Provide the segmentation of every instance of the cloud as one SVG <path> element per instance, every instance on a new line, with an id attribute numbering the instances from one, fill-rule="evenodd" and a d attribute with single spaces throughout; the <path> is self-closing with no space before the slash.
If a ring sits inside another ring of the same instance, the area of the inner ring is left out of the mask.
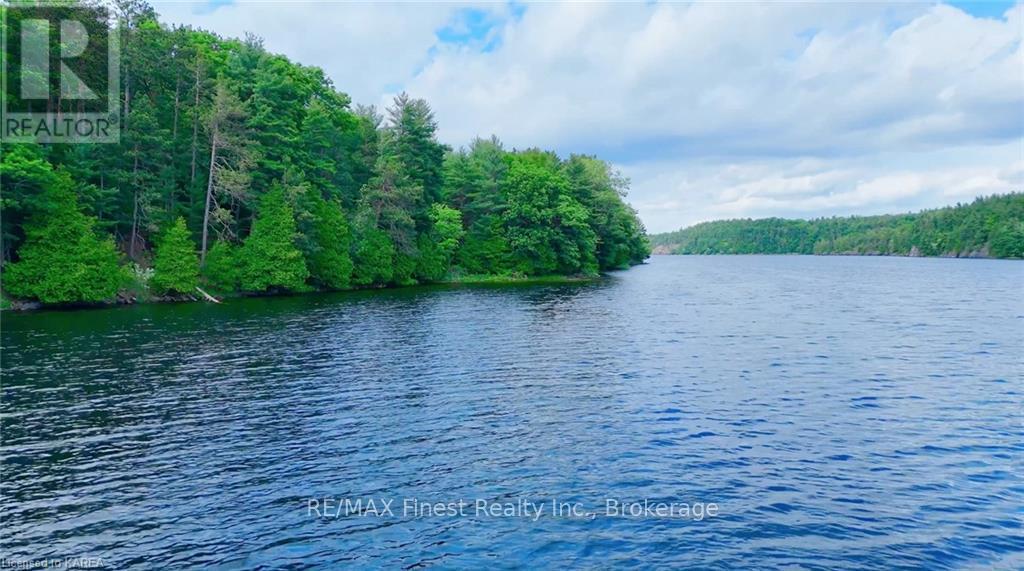
<path id="1" fill-rule="evenodd" d="M 961 147 L 926 153 L 908 152 L 840 158 L 774 158 L 725 162 L 687 163 L 683 169 L 677 161 L 649 161 L 619 166 L 633 181 L 632 199 L 650 230 L 664 231 L 715 219 L 773 217 L 808 217 L 899 213 L 969 201 L 978 196 L 1024 189 L 1024 161 L 1020 141 L 1001 144 Z"/>
<path id="2" fill-rule="evenodd" d="M 458 30 L 457 26 L 481 25 L 477 22 L 508 11 L 504 6 L 483 6 L 423 3 L 265 2 L 245 2 L 205 4 L 158 0 L 152 3 L 164 22 L 191 25 L 229 37 L 242 37 L 247 31 L 264 38 L 266 48 L 272 52 L 281 53 L 302 64 L 319 66 L 332 78 L 338 89 L 351 95 L 356 101 L 374 103 L 387 91 L 401 85 L 420 70 L 429 60 L 432 47 L 444 44 L 437 34 L 446 29 Z M 476 14 L 477 21 L 466 13 Z"/>
<path id="3" fill-rule="evenodd" d="M 457 147 L 492 132 L 514 147 L 540 146 L 567 153 L 595 153 L 614 162 L 635 181 L 630 196 L 651 230 L 665 230 L 720 216 L 825 215 L 937 206 L 978 193 L 1020 190 L 1021 139 L 1024 134 L 1024 7 L 1016 3 L 997 17 L 987 11 L 983 18 L 946 4 L 751 3 L 594 3 L 509 5 L 231 4 L 204 14 L 184 13 L 178 4 L 176 17 L 233 36 L 247 29 L 265 37 L 268 48 L 325 69 L 339 87 L 361 102 L 382 103 L 403 89 L 432 103 L 445 141 Z"/>
<path id="4" fill-rule="evenodd" d="M 646 152 L 663 155 L 770 154 L 825 154 L 874 151 L 898 144 L 928 148 L 984 140 L 1002 140 L 1023 119 L 1019 6 L 1007 21 L 974 18 L 950 6 L 906 6 L 898 14 L 876 6 L 844 6 L 695 4 L 637 5 L 589 3 L 532 5 L 522 19 L 508 24 L 501 49 L 485 54 L 457 47 L 444 48 L 407 86 L 434 103 L 449 139 L 462 140 L 490 126 L 514 143 L 615 152 L 625 144 L 650 143 Z"/>

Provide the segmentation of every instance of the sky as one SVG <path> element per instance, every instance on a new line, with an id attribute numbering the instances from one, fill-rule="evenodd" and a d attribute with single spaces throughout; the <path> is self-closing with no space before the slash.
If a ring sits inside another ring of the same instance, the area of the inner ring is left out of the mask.
<path id="1" fill-rule="evenodd" d="M 479 136 L 497 135 L 508 148 L 542 147 L 566 156 L 572 153 L 595 154 L 611 163 L 633 181 L 627 197 L 651 232 L 669 231 L 703 221 L 726 218 L 805 217 L 903 212 L 971 201 L 975 196 L 1024 190 L 1024 4 L 1009 2 L 913 2 L 505 3 L 432 3 L 248 2 L 225 0 L 203 3 L 155 2 L 164 22 L 191 25 L 235 38 L 249 31 L 263 38 L 267 49 L 304 64 L 320 66 L 357 103 L 385 106 L 401 90 L 426 99 L 435 111 L 441 140 L 457 149 Z"/>

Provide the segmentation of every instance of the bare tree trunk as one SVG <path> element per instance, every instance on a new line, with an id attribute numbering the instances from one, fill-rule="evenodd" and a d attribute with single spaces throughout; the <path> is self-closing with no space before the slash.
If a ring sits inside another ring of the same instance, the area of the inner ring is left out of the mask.
<path id="1" fill-rule="evenodd" d="M 200 89 L 199 74 L 200 76 L 199 62 L 197 57 L 194 88 L 195 96 L 195 101 L 193 113 L 192 155 L 191 162 L 191 174 L 190 185 L 194 185 L 196 174 L 197 152 L 198 119 L 199 115 Z"/>
<path id="2" fill-rule="evenodd" d="M 171 157 L 169 163 L 173 165 L 176 159 L 178 126 L 179 118 L 180 90 L 180 76 L 176 73 L 176 83 L 174 105 L 173 125 L 171 147 Z M 172 166 L 171 175 L 172 179 L 169 194 L 169 207 L 168 212 L 173 216 L 175 206 L 177 189 L 176 184 L 176 170 Z"/>
<path id="3" fill-rule="evenodd" d="M 130 49 L 130 32 L 126 33 L 126 38 L 128 39 L 125 51 L 124 65 L 125 73 L 124 90 L 125 88 L 124 110 L 123 127 L 126 132 L 129 127 L 129 122 L 131 102 L 131 77 L 129 61 Z"/>
<path id="4" fill-rule="evenodd" d="M 134 198 L 133 219 L 129 247 L 129 258 L 135 261 L 135 247 L 137 239 L 138 206 L 138 191 L 136 187 Z"/>
<path id="5" fill-rule="evenodd" d="M 138 168 L 138 150 L 136 147 L 136 154 L 133 169 L 133 181 L 134 191 L 132 227 L 129 248 L 129 256 L 134 262 L 135 258 L 135 249 L 138 233 L 139 188 L 137 174 Z"/>
<path id="6" fill-rule="evenodd" d="M 200 262 L 201 267 L 204 263 L 207 250 L 209 219 L 214 180 L 214 172 L 216 159 L 217 141 L 217 133 L 215 128 L 211 143 L 211 156 L 208 183 L 205 200 L 202 235 Z"/>
<path id="7" fill-rule="evenodd" d="M 176 73 L 176 85 L 174 103 L 173 128 L 172 131 L 172 143 L 176 142 L 178 130 L 179 117 L 180 95 L 180 87 L 181 83 L 180 78 Z"/>
<path id="8" fill-rule="evenodd" d="M 213 303 L 221 303 L 221 301 L 216 299 L 205 291 L 200 288 L 201 287 L 196 286 L 196 290 L 199 291 L 206 300 Z"/>
<path id="9" fill-rule="evenodd" d="M 130 73 L 127 66 L 126 67 L 125 94 L 125 103 L 124 126 L 125 130 L 128 130 L 129 125 L 131 98 L 130 83 Z"/>
<path id="10" fill-rule="evenodd" d="M 100 195 L 103 196 L 105 189 L 105 176 L 101 170 L 100 177 Z M 103 203 L 101 201 L 101 205 L 97 211 L 96 215 L 98 219 L 102 220 L 104 212 L 102 206 Z"/>

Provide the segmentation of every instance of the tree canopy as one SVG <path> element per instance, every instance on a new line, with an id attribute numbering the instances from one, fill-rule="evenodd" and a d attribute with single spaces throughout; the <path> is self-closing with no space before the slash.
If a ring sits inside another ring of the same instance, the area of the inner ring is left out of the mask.
<path id="1" fill-rule="evenodd" d="M 474 140 L 465 148 L 453 149 L 439 141 L 437 120 L 428 102 L 402 92 L 385 110 L 355 105 L 322 71 L 267 51 L 255 35 L 235 40 L 197 29 L 161 25 L 154 10 L 142 0 L 116 4 L 121 44 L 121 139 L 113 144 L 5 144 L 0 165 L 4 293 L 55 303 L 113 298 L 128 265 L 155 269 L 149 289 L 158 295 L 195 289 L 194 279 L 220 293 L 248 293 L 392 286 L 452 279 L 471 274 L 509 275 L 590 274 L 642 262 L 649 250 L 642 224 L 623 199 L 628 182 L 597 157 L 562 157 L 540 150 L 507 150 L 496 137 Z M 54 259 L 82 270 L 58 276 Z"/>
<path id="2" fill-rule="evenodd" d="M 754 220 L 729 220 L 703 223 L 675 232 L 654 235 L 650 238 L 654 245 L 667 253 L 690 254 L 842 254 L 947 256 L 955 257 L 982 256 L 1005 258 L 1024 258 L 1024 194 L 1015 193 L 978 199 L 971 203 L 922 212 L 915 214 L 821 218 L 812 220 L 797 220 L 774 218 Z"/>
<path id="3" fill-rule="evenodd" d="M 154 262 L 154 273 L 151 284 L 152 289 L 157 293 L 191 294 L 198 285 L 199 270 L 198 259 L 195 245 L 192 241 L 183 218 L 179 217 L 170 227 L 163 238 L 157 246 Z"/>
<path id="4" fill-rule="evenodd" d="M 24 230 L 26 236 L 25 243 L 19 251 L 19 260 L 5 268 L 3 284 L 6 291 L 17 297 L 33 298 L 45 303 L 98 302 L 114 297 L 127 276 L 119 264 L 118 255 L 111 237 L 98 235 L 94 230 L 95 220 L 80 211 L 74 194 L 68 187 L 66 177 L 58 177 L 57 182 L 46 190 L 42 199 L 45 205 L 27 223 Z"/>

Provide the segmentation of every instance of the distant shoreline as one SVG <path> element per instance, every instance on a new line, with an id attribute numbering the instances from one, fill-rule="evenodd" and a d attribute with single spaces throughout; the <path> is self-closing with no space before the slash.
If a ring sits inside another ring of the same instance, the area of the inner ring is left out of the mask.
<path id="1" fill-rule="evenodd" d="M 700 223 L 674 232 L 655 234 L 649 237 L 655 254 L 790 254 L 1017 259 L 1024 258 L 1024 193 L 1010 193 L 978 198 L 971 203 L 905 214 L 799 219 L 770 218 L 724 220 Z"/>
<path id="2" fill-rule="evenodd" d="M 694 256 L 720 257 L 739 256 L 796 256 L 819 257 L 884 257 L 907 258 L 952 259 L 993 260 L 1022 261 L 1024 258 L 1014 257 L 1000 257 L 977 255 L 958 256 L 954 255 L 916 255 L 889 253 L 822 253 L 818 254 L 812 253 L 799 253 L 795 252 L 787 253 L 685 253 L 663 252 L 654 251 L 651 256 L 675 256 L 679 257 Z"/>

